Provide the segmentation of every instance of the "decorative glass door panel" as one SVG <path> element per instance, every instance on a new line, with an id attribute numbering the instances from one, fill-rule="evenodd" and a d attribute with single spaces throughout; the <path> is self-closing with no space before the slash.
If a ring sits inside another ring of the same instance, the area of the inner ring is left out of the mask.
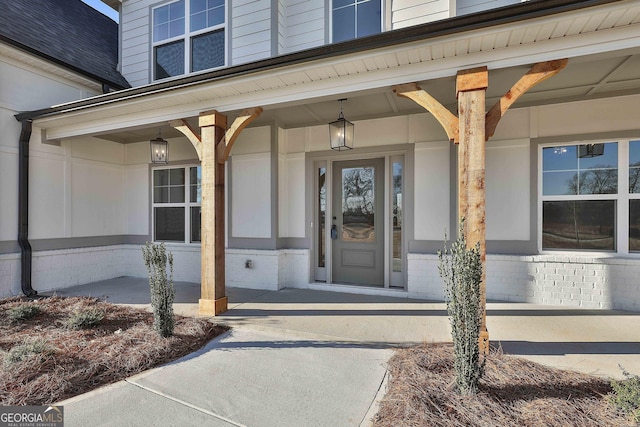
<path id="1" fill-rule="evenodd" d="M 333 209 L 331 225 L 332 249 L 332 281 L 336 283 L 347 283 L 380 286 L 384 286 L 384 223 L 383 219 L 384 205 L 383 187 L 384 177 L 384 159 L 372 159 L 353 161 L 335 162 L 333 169 Z"/>

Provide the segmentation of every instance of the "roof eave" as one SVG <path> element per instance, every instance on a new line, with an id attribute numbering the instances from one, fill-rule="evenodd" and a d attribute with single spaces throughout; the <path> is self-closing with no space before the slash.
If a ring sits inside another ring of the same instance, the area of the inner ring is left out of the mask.
<path id="1" fill-rule="evenodd" d="M 397 45 L 515 22 L 522 21 L 605 4 L 619 2 L 623 0 L 538 0 L 433 22 L 381 33 L 376 35 L 323 46 L 200 74 L 173 79 L 102 95 L 48 108 L 15 114 L 17 121 L 47 117 L 128 99 L 170 91 L 244 75 L 307 62 Z"/>

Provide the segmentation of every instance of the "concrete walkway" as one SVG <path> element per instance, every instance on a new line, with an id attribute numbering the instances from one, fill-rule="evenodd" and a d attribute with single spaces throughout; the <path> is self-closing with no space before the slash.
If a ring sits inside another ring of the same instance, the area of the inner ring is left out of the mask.
<path id="1" fill-rule="evenodd" d="M 110 386 L 63 402 L 66 426 L 102 425 L 127 426 L 149 425 L 274 426 L 350 426 L 367 425 L 374 414 L 376 395 L 384 392 L 385 365 L 395 347 L 414 343 L 451 341 L 445 304 L 411 299 L 294 289 L 273 292 L 230 288 L 228 292 L 230 311 L 212 320 L 232 325 L 232 331 L 215 340 L 202 350 L 183 359 Z M 618 363 L 629 371 L 640 375 L 640 313 L 586 310 L 512 303 L 489 303 L 487 323 L 493 345 L 502 347 L 504 352 L 556 367 L 610 377 L 622 377 Z M 111 302 L 149 307 L 148 283 L 145 279 L 119 278 L 58 291 L 58 295 L 91 295 Z M 196 316 L 200 285 L 192 283 L 176 283 L 176 313 Z"/>

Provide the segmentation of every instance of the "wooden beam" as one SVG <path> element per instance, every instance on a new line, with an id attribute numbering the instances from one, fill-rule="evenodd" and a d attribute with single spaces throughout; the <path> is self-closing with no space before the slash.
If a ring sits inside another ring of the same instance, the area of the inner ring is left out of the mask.
<path id="1" fill-rule="evenodd" d="M 459 214 L 465 218 L 465 232 L 468 247 L 475 247 L 479 242 L 482 267 L 482 278 L 480 286 L 480 301 L 482 313 L 479 344 L 482 354 L 488 354 L 489 348 L 489 337 L 486 325 L 486 233 L 485 213 L 486 209 L 485 182 L 485 105 L 486 91 L 488 84 L 488 71 L 485 67 L 458 72 L 456 86 L 458 101 L 459 123 L 459 156 L 458 160 L 459 192 Z"/>
<path id="2" fill-rule="evenodd" d="M 194 147 L 197 153 L 199 159 L 202 160 L 202 143 L 201 138 L 198 132 L 191 127 L 187 120 L 183 119 L 178 120 L 173 120 L 169 121 L 169 125 L 179 131 L 188 138 Z"/>
<path id="3" fill-rule="evenodd" d="M 513 86 L 490 110 L 486 115 L 486 120 L 485 135 L 487 140 L 493 136 L 500 120 L 506 112 L 519 98 L 536 85 L 560 72 L 568 64 L 568 59 L 556 60 L 538 63 L 534 64 L 528 72 L 516 82 Z"/>
<path id="4" fill-rule="evenodd" d="M 425 91 L 416 83 L 407 83 L 409 84 L 397 85 L 392 88 L 396 95 L 410 99 L 431 113 L 441 125 L 444 129 L 450 141 L 458 143 L 459 127 L 459 123 L 458 118 L 439 102 Z"/>
<path id="5" fill-rule="evenodd" d="M 201 205 L 201 298 L 199 302 L 199 314 L 217 315 L 226 311 L 228 303 L 226 295 L 225 276 L 225 215 L 224 194 L 225 182 L 224 163 L 219 163 L 217 145 L 223 140 L 227 125 L 226 116 L 214 111 L 200 113 L 199 124 L 201 128 L 202 146 L 201 168 L 202 172 L 201 191 L 202 196 Z"/>
<path id="6" fill-rule="evenodd" d="M 242 130 L 261 114 L 263 110 L 261 107 L 254 107 L 243 111 L 234 121 L 225 134 L 224 139 L 219 144 L 217 149 L 219 152 L 217 161 L 224 163 L 229 157 L 232 147 Z"/>

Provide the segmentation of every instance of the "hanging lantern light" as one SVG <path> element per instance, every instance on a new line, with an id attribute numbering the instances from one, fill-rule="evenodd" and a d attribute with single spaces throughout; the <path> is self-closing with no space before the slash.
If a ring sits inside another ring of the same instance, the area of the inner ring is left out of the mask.
<path id="1" fill-rule="evenodd" d="M 161 137 L 161 132 L 159 128 L 157 139 L 150 140 L 151 162 L 155 164 L 168 164 L 168 142 Z"/>
<path id="2" fill-rule="evenodd" d="M 342 104 L 347 99 L 340 99 L 340 112 L 337 120 L 329 123 L 329 129 L 331 149 L 341 151 L 351 149 L 353 148 L 354 134 L 354 124 L 344 118 Z"/>

